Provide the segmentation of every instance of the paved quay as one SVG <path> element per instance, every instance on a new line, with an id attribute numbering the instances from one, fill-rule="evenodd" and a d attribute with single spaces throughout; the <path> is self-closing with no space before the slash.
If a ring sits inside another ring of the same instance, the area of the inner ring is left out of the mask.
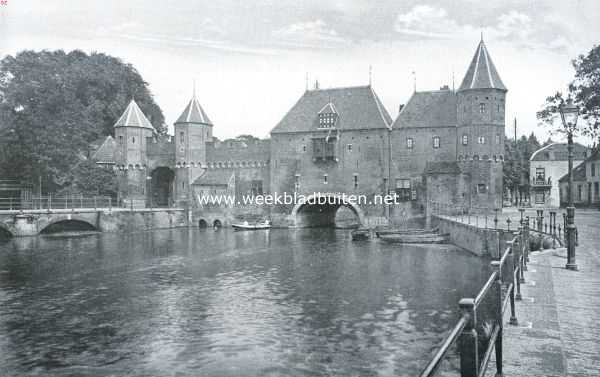
<path id="1" fill-rule="evenodd" d="M 576 210 L 576 224 L 579 234 L 579 245 L 576 250 L 576 255 L 579 271 L 566 270 L 566 248 L 560 248 L 531 253 L 527 271 L 525 277 L 526 282 L 521 288 L 523 299 L 517 302 L 516 311 L 519 324 L 515 326 L 508 324 L 508 315 L 505 315 L 504 350 L 504 375 L 509 376 L 547 377 L 562 376 L 600 376 L 600 210 Z M 513 210 L 506 210 L 498 217 L 504 220 L 509 217 L 518 221 L 519 213 Z M 494 360 L 490 360 L 487 376 L 494 376 Z M 535 211 L 527 210 L 526 215 L 535 216 Z"/>

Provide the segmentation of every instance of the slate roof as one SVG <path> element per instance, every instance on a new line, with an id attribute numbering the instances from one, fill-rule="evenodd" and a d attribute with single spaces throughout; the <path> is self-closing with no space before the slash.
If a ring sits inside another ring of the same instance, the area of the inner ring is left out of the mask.
<path id="1" fill-rule="evenodd" d="M 552 143 L 535 151 L 530 157 L 530 161 L 568 161 L 568 143 Z M 574 143 L 573 148 L 574 160 L 586 160 L 587 148 L 579 143 Z"/>
<path id="2" fill-rule="evenodd" d="M 573 181 L 576 182 L 581 181 L 585 181 L 586 179 L 586 166 L 585 162 L 582 162 L 574 168 L 573 169 Z M 568 181 L 569 175 L 568 173 L 559 179 L 560 184 Z"/>
<path id="3" fill-rule="evenodd" d="M 319 114 L 337 114 L 337 111 L 334 106 L 333 103 L 329 102 L 319 111 Z"/>
<path id="4" fill-rule="evenodd" d="M 398 128 L 402 127 L 409 128 L 429 127 L 450 126 L 456 126 L 457 122 L 457 96 L 452 90 L 440 90 L 436 91 L 415 92 L 411 97 L 406 105 L 402 109 L 391 128 Z"/>
<path id="5" fill-rule="evenodd" d="M 474 56 L 468 68 L 459 90 L 476 89 L 486 89 L 493 88 L 503 90 L 507 90 L 500 77 L 483 41 L 482 39 L 477 48 Z"/>
<path id="6" fill-rule="evenodd" d="M 389 128 L 392 122 L 391 117 L 373 90 L 371 86 L 361 86 L 357 87 L 349 87 L 325 89 L 307 90 L 298 101 L 272 130 L 271 133 L 303 132 L 316 130 L 318 125 L 318 115 L 330 102 L 338 116 L 336 128 L 340 130 Z"/>
<path id="7" fill-rule="evenodd" d="M 150 122 L 140 109 L 136 102 L 132 99 L 124 112 L 114 125 L 115 128 L 120 127 L 137 127 L 146 128 L 156 131 Z"/>
<path id="8" fill-rule="evenodd" d="M 459 174 L 461 171 L 456 161 L 439 161 L 435 162 L 427 162 L 424 172 L 426 174 Z"/>
<path id="9" fill-rule="evenodd" d="M 104 140 L 97 149 L 91 157 L 95 161 L 99 163 L 115 163 L 115 155 L 117 148 L 116 142 L 113 137 L 109 135 Z"/>
<path id="10" fill-rule="evenodd" d="M 196 179 L 192 184 L 196 186 L 224 186 L 228 185 L 232 178 L 234 174 L 231 170 L 225 169 L 216 169 L 212 170 L 206 170 L 204 174 Z"/>
<path id="11" fill-rule="evenodd" d="M 193 123 L 198 124 L 213 125 L 194 94 L 192 98 L 184 110 L 175 123 Z"/>

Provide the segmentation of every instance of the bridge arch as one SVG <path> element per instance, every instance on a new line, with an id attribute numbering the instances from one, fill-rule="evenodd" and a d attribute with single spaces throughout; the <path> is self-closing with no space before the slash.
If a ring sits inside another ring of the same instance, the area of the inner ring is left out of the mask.
<path id="1" fill-rule="evenodd" d="M 98 228 L 89 222 L 85 220 L 76 218 L 59 218 L 48 223 L 38 232 L 41 234 L 46 234 L 57 233 L 65 231 L 98 231 Z"/>
<path id="2" fill-rule="evenodd" d="M 341 207 L 346 207 L 354 214 L 359 225 L 363 225 L 365 223 L 363 210 L 357 204 L 352 201 L 348 201 L 344 196 L 332 193 L 317 193 L 309 196 L 302 202 L 295 205 L 291 212 L 291 216 L 295 226 L 300 227 L 331 227 L 336 225 L 336 214 Z"/>

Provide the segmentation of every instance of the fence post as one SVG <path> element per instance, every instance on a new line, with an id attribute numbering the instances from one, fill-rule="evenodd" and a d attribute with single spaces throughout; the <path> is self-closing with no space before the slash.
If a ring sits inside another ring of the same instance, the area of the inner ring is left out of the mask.
<path id="1" fill-rule="evenodd" d="M 112 211 L 112 197 L 109 197 L 109 212 Z"/>
<path id="2" fill-rule="evenodd" d="M 515 303 L 515 281 L 514 277 L 515 269 L 515 264 L 514 259 L 515 257 L 513 252 L 514 248 L 514 240 L 507 241 L 509 249 L 509 253 L 507 257 L 506 265 L 508 268 L 508 274 L 510 277 L 510 284 L 513 285 L 509 292 L 509 299 L 511 311 L 511 315 L 509 320 L 509 324 L 514 325 L 518 325 L 518 321 L 516 316 Z"/>
<path id="3" fill-rule="evenodd" d="M 503 310 L 502 306 L 503 302 L 502 297 L 502 287 L 503 283 L 502 274 L 502 266 L 500 265 L 500 261 L 492 261 L 491 264 L 492 269 L 496 271 L 497 275 L 493 295 L 493 302 L 496 319 L 496 326 L 498 326 L 499 331 L 495 343 L 496 367 L 496 376 L 503 376 L 503 351 L 502 347 L 503 341 Z"/>
<path id="4" fill-rule="evenodd" d="M 475 300 L 471 298 L 464 298 L 460 300 L 459 305 L 463 316 L 468 315 L 468 322 L 461 334 L 459 339 L 460 367 L 461 377 L 478 377 L 479 362 L 478 343 L 478 338 L 476 330 L 477 323 L 475 303 Z"/>
<path id="5" fill-rule="evenodd" d="M 510 218 L 507 218 L 506 223 L 507 221 L 507 231 L 510 232 L 510 226 L 511 222 Z"/>
<path id="6" fill-rule="evenodd" d="M 519 236 L 515 234 L 514 242 L 512 247 L 514 271 L 516 273 L 516 277 L 513 272 L 513 276 L 515 280 L 517 290 L 516 293 L 515 298 L 518 302 L 522 299 L 521 292 L 520 287 L 521 289 L 520 266 L 520 261 L 521 257 L 520 252 Z"/>

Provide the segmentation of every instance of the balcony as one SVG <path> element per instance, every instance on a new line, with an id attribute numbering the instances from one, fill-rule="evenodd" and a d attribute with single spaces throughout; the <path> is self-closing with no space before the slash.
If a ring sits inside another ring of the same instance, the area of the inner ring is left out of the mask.
<path id="1" fill-rule="evenodd" d="M 535 178 L 537 179 L 532 179 L 530 184 L 532 187 L 549 188 L 553 185 L 552 184 L 551 178 L 546 179 L 548 180 L 541 178 Z"/>

